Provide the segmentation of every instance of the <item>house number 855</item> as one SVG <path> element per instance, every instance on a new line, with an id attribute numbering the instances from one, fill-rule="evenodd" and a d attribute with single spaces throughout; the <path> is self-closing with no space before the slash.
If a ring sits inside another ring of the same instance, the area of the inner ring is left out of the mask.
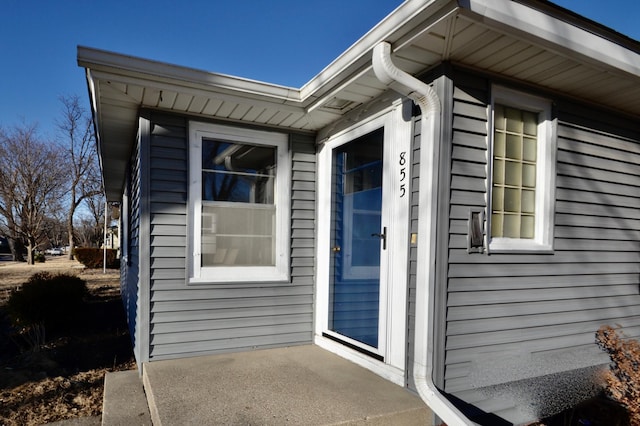
<path id="1" fill-rule="evenodd" d="M 406 152 L 402 151 L 399 156 L 400 174 L 400 198 L 404 197 L 406 194 L 406 183 L 404 182 L 406 179 Z"/>

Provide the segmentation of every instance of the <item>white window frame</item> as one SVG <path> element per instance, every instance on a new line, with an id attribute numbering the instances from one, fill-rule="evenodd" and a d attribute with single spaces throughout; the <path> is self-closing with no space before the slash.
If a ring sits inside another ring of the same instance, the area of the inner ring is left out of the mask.
<path id="1" fill-rule="evenodd" d="M 490 113 L 488 165 L 487 220 L 487 235 L 489 252 L 553 252 L 555 208 L 555 191 L 557 132 L 557 125 L 556 120 L 552 118 L 552 104 L 550 100 L 500 86 L 493 86 Z M 492 198 L 493 186 L 493 168 L 494 118 L 495 104 L 499 104 L 528 111 L 537 113 L 539 118 L 537 148 L 536 173 L 535 216 L 535 235 L 534 239 L 518 238 L 499 238 L 491 237 Z"/>
<path id="2" fill-rule="evenodd" d="M 221 283 L 286 282 L 290 280 L 289 266 L 290 262 L 290 157 L 288 146 L 288 135 L 284 134 L 201 122 L 189 122 L 189 160 L 188 231 L 188 281 L 193 284 L 204 283 Z M 232 142 L 276 147 L 275 202 L 276 208 L 275 251 L 275 266 L 223 266 L 201 267 L 202 199 L 202 139 L 214 139 Z"/>

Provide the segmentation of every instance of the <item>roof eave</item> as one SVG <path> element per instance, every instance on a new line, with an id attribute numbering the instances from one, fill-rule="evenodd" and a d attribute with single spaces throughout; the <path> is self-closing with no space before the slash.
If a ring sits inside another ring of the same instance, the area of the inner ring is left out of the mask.
<path id="1" fill-rule="evenodd" d="M 180 66 L 159 61 L 155 61 L 82 46 L 78 46 L 78 65 L 85 68 L 99 71 L 103 71 L 130 77 L 160 81 L 181 82 L 186 86 L 204 88 L 211 90 L 222 90 L 242 93 L 249 97 L 253 96 L 266 98 L 283 102 L 301 102 L 300 91 L 294 88 L 239 77 L 216 73 Z"/>
<path id="2" fill-rule="evenodd" d="M 159 91 L 172 90 L 179 93 L 202 94 L 243 103 L 276 108 L 280 111 L 303 115 L 309 124 L 304 127 L 290 127 L 296 131 L 318 131 L 350 110 L 329 111 L 329 102 L 347 86 L 365 75 L 371 68 L 371 49 L 381 41 L 391 42 L 393 52 L 401 52 L 440 20 L 448 20 L 457 15 L 517 39 L 528 41 L 560 56 L 564 56 L 614 76 L 620 76 L 631 82 L 640 78 L 640 43 L 624 37 L 616 37 L 613 31 L 597 25 L 570 12 L 538 0 L 407 0 L 300 89 L 215 73 L 84 47 L 78 47 L 78 64 L 87 69 L 87 73 L 93 112 L 100 128 L 101 122 L 101 95 L 96 81 L 139 85 Z M 101 131 L 98 127 L 97 132 L 102 156 L 106 151 L 105 144 L 115 148 L 124 148 L 127 141 L 119 141 L 123 134 L 103 140 Z M 127 100 L 128 120 L 134 120 L 140 108 L 163 108 Z M 121 188 L 106 188 L 110 196 L 117 197 Z M 388 88 L 381 83 L 372 94 L 381 93 Z M 450 60 L 444 50 L 440 61 Z"/>
<path id="3" fill-rule="evenodd" d="M 604 26 L 599 33 L 588 19 L 578 20 L 576 15 L 557 7 L 553 16 L 539 8 L 531 7 L 531 4 L 543 4 L 537 1 L 487 0 L 461 0 L 464 14 L 495 29 L 501 29 L 516 36 L 530 39 L 535 38 L 538 42 L 551 50 L 560 51 L 567 56 L 580 57 L 581 61 L 588 62 L 612 69 L 616 69 L 634 76 L 640 76 L 640 57 L 637 53 L 638 43 L 628 37 L 625 44 L 622 37 L 615 39 L 611 37 L 612 30 L 606 31 Z"/>

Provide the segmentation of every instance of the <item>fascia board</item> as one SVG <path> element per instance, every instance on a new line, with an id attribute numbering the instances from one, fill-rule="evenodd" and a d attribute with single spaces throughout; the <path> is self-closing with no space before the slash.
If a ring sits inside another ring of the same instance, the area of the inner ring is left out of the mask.
<path id="1" fill-rule="evenodd" d="M 78 46 L 77 60 L 79 66 L 89 69 L 106 71 L 137 78 L 144 76 L 152 80 L 180 81 L 187 85 L 207 87 L 211 90 L 220 89 L 244 93 L 250 96 L 266 97 L 279 100 L 283 102 L 300 102 L 300 93 L 298 89 L 217 73 L 213 73 L 156 61 L 149 60 L 102 50 Z"/>
<path id="2" fill-rule="evenodd" d="M 98 120 L 95 119 L 100 116 L 98 100 L 99 96 L 98 90 L 91 72 L 89 69 L 85 69 L 85 73 L 86 77 L 91 107 L 92 120 L 98 153 L 101 153 L 98 156 L 100 170 L 104 172 L 104 162 L 102 153 L 103 151 L 103 144 L 100 131 L 98 128 Z M 104 177 L 104 173 L 101 173 L 102 185 L 106 192 L 107 186 Z M 114 195 L 116 200 L 119 194 L 113 194 L 108 193 L 107 196 L 111 196 L 110 200 L 113 200 Z"/>
<path id="3" fill-rule="evenodd" d="M 595 65 L 609 69 L 614 68 L 637 77 L 640 77 L 640 55 L 634 51 L 589 31 L 587 31 L 568 22 L 512 0 L 464 0 L 462 6 L 470 12 L 462 12 L 471 19 L 481 22 L 492 28 L 498 29 L 511 34 L 517 33 L 528 39 L 542 40 L 548 48 L 553 49 L 569 57 L 577 57 L 584 62 L 589 62 Z"/>

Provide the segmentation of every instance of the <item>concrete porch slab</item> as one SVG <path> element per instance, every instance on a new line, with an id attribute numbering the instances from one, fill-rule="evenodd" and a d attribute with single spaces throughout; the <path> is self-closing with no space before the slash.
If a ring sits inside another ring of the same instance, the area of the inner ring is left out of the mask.
<path id="1" fill-rule="evenodd" d="M 391 425 L 431 425 L 432 413 L 420 399 L 406 390 L 354 364 L 316 346 L 294 347 L 145 363 L 143 369 L 143 381 L 154 425 L 308 425 Z"/>

